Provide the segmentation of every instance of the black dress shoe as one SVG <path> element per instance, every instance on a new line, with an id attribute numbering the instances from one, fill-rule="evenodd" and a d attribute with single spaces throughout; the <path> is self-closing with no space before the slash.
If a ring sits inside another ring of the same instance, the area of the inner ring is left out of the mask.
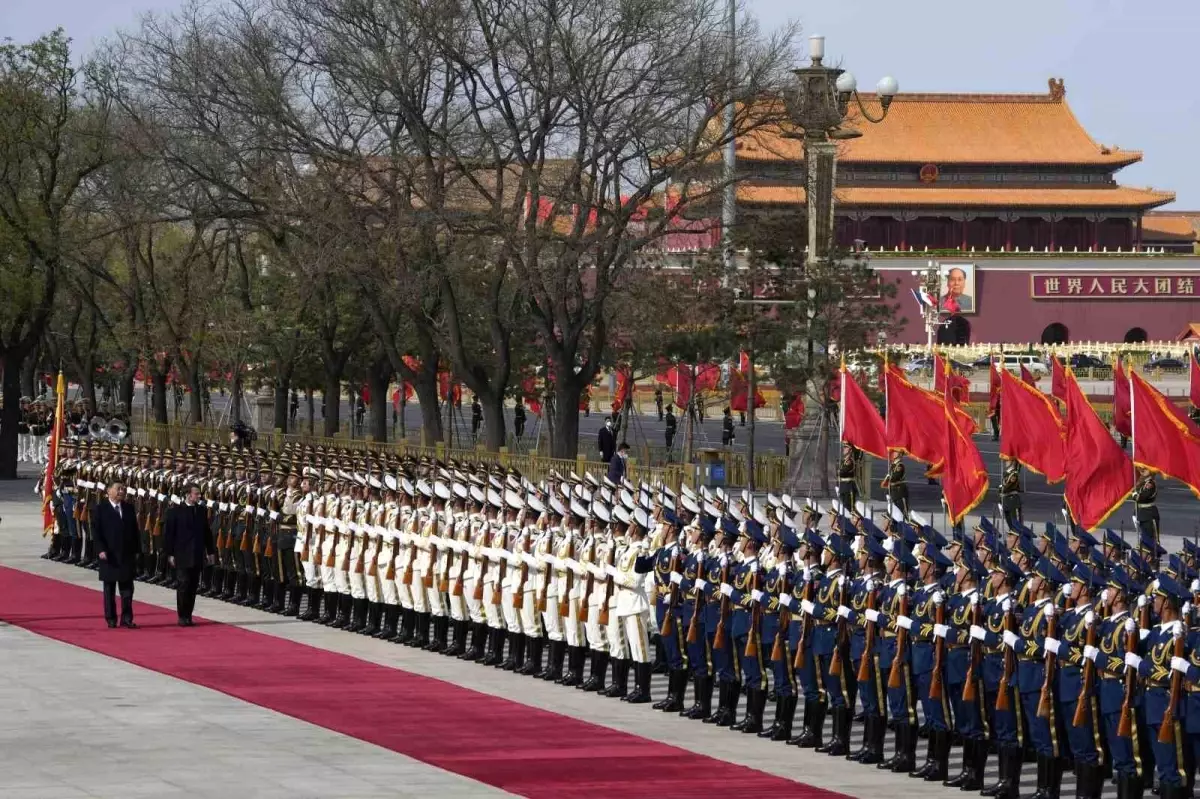
<path id="1" fill-rule="evenodd" d="M 121 621 L 119 625 L 123 628 L 132 629 L 137 629 L 138 625 L 131 620 Z"/>
<path id="2" fill-rule="evenodd" d="M 116 621 L 108 620 L 107 623 L 108 628 L 112 629 L 117 627 L 117 623 Z"/>
<path id="3" fill-rule="evenodd" d="M 191 626 L 189 622 L 185 619 L 179 619 L 177 623 L 179 627 L 186 627 Z"/>

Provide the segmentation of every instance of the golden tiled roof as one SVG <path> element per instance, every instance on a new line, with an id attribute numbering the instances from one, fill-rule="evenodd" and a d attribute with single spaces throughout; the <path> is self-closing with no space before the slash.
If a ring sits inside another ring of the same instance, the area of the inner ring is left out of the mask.
<path id="1" fill-rule="evenodd" d="M 1180 212 L 1176 213 L 1162 212 L 1148 214 L 1143 217 L 1143 239 L 1157 241 L 1197 241 L 1200 226 L 1200 212 Z"/>
<path id="2" fill-rule="evenodd" d="M 1026 189 L 886 187 L 853 187 L 836 189 L 836 198 L 839 205 L 845 207 L 913 207 L 946 208 L 977 207 L 1004 208 L 1026 207 L 1049 208 L 1083 207 L 1133 209 L 1151 208 L 1173 201 L 1174 193 L 1118 186 L 1106 189 L 1054 189 L 1032 188 Z M 801 186 L 742 184 L 738 188 L 739 203 L 772 205 L 805 203 L 805 192 Z"/>
<path id="3" fill-rule="evenodd" d="M 1101 145 L 1092 139 L 1069 108 L 1061 81 L 1052 80 L 1048 94 L 900 94 L 895 97 L 885 119 L 877 125 L 862 119 L 853 101 L 846 127 L 860 131 L 862 136 L 840 142 L 839 160 L 849 163 L 1108 165 L 1117 168 L 1141 160 L 1142 152 Z M 761 130 L 738 140 L 738 158 L 753 161 L 801 160 L 804 151 L 800 139 L 784 137 L 785 130 Z M 865 94 L 861 98 L 873 118 L 882 113 L 877 95 Z"/>

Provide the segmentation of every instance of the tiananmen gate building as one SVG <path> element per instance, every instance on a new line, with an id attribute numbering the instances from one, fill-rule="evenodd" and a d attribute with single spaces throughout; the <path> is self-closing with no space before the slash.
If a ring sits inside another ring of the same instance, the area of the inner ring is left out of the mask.
<path id="1" fill-rule="evenodd" d="M 835 234 L 839 246 L 866 251 L 881 277 L 897 281 L 902 304 L 917 280 L 911 273 L 936 260 L 943 273 L 942 295 L 952 292 L 952 320 L 938 336 L 945 343 L 1173 340 L 1200 318 L 1200 257 L 1196 256 L 1200 214 L 1161 210 L 1175 199 L 1169 190 L 1121 185 L 1118 171 L 1142 159 L 1142 152 L 1095 142 L 1068 106 L 1064 82 L 1052 78 L 1045 94 L 898 94 L 880 124 L 847 120 L 862 136 L 839 142 L 835 197 Z M 759 131 L 737 141 L 736 152 L 738 219 L 750 219 L 756 211 L 794 208 L 800 225 L 805 211 L 803 142 L 780 131 Z M 908 321 L 898 343 L 925 343 L 925 329 L 910 304 L 902 305 Z M 881 111 L 877 97 L 862 95 L 873 117 Z"/>

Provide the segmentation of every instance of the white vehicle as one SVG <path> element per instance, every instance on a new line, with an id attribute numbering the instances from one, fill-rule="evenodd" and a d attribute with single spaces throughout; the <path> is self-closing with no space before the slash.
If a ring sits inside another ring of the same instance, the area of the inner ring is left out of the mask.
<path id="1" fill-rule="evenodd" d="M 1043 376 L 1048 373 L 1048 369 L 1045 363 L 1040 356 L 1031 354 L 1005 354 L 1003 360 L 1003 367 L 1013 373 L 1019 373 L 1021 365 L 1025 366 L 1028 371 L 1035 376 Z"/>

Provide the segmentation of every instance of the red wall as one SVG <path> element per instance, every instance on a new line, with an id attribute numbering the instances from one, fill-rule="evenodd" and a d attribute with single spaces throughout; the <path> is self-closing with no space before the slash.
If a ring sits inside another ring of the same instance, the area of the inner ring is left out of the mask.
<path id="1" fill-rule="evenodd" d="M 1121 342 L 1131 328 L 1139 327 L 1145 330 L 1149 340 L 1172 340 L 1191 322 L 1200 322 L 1200 294 L 1194 299 L 1086 299 L 1064 300 L 1031 298 L 1031 274 L 1099 274 L 1109 270 L 1085 268 L 1071 270 L 1040 264 L 1030 269 L 990 269 L 976 261 L 975 313 L 964 316 L 971 326 L 971 343 L 1009 343 L 1040 342 L 1045 327 L 1056 322 L 1067 326 L 1070 342 L 1090 341 Z M 909 321 L 895 338 L 898 343 L 925 344 L 926 335 L 917 305 L 910 292 L 917 284 L 907 265 L 902 269 L 877 261 L 873 265 L 886 280 L 899 280 L 897 300 L 900 304 L 900 315 Z M 1178 274 L 1186 270 L 1172 264 L 1170 269 L 1153 270 L 1108 268 L 1118 274 Z M 1196 286 L 1200 293 L 1200 270 L 1196 270 Z"/>

